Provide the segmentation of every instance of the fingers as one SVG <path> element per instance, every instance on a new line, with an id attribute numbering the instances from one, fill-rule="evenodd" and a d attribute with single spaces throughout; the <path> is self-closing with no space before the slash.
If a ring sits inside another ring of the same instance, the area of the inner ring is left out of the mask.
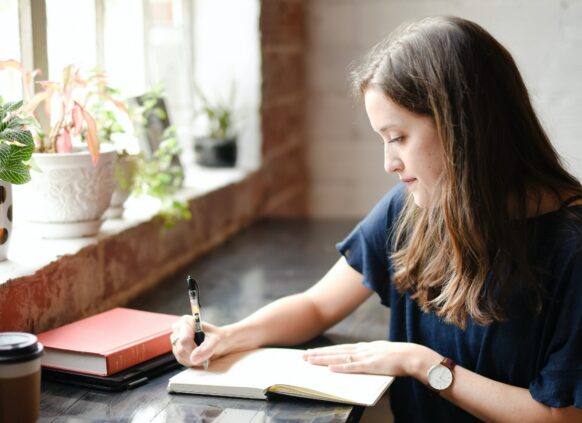
<path id="1" fill-rule="evenodd" d="M 193 364 L 190 359 L 190 355 L 196 346 L 194 342 L 194 329 L 192 316 L 185 315 L 172 324 L 172 334 L 169 336 L 172 344 L 172 351 L 178 362 L 184 366 L 191 367 Z"/>
<path id="2" fill-rule="evenodd" d="M 173 331 L 170 337 L 173 353 L 179 363 L 187 367 L 202 366 L 204 362 L 216 355 L 220 348 L 218 348 L 222 338 L 219 328 L 208 323 L 204 323 L 205 339 L 200 345 L 196 345 L 194 338 L 194 318 L 190 315 L 184 315 L 177 321 L 173 323 L 172 327 Z"/>
<path id="3" fill-rule="evenodd" d="M 311 349 L 307 350 L 302 358 L 311 364 L 326 366 L 332 371 L 336 372 L 353 373 L 366 373 L 368 365 L 368 355 L 362 349 L 360 344 L 345 344 Z"/>
<path id="4" fill-rule="evenodd" d="M 325 365 L 346 364 L 354 362 L 358 358 L 353 354 L 343 353 L 341 354 L 333 354 L 323 355 L 321 354 L 308 356 L 306 360 L 311 364 L 320 365 Z"/>
<path id="5" fill-rule="evenodd" d="M 339 344 L 337 345 L 333 345 L 322 347 L 314 348 L 306 350 L 307 353 L 313 354 L 328 353 L 332 353 L 344 351 L 353 351 L 357 348 L 359 344 Z"/>
<path id="6" fill-rule="evenodd" d="M 329 370 L 333 372 L 344 373 L 368 373 L 367 369 L 368 369 L 367 363 L 362 361 L 352 361 L 354 362 L 339 364 L 331 364 L 328 366 Z"/>
<path id="7" fill-rule="evenodd" d="M 210 359 L 214 352 L 217 342 L 217 338 L 209 334 L 202 343 L 193 350 L 190 354 L 189 359 L 193 366 L 197 366 L 202 365 L 205 361 Z"/>
<path id="8" fill-rule="evenodd" d="M 357 344 L 343 344 L 341 345 L 337 345 L 325 347 L 315 348 L 306 350 L 303 357 L 307 361 L 318 358 L 325 357 L 341 356 L 345 359 L 347 354 L 353 354 L 357 353 Z"/>
<path id="9" fill-rule="evenodd" d="M 312 364 L 321 365 L 336 365 L 352 363 L 357 356 L 357 345 L 353 344 L 348 344 L 344 345 L 340 345 L 306 350 L 303 356 L 305 360 Z"/>
<path id="10" fill-rule="evenodd" d="M 328 366 L 329 370 L 336 372 L 353 373 L 382 374 L 398 376 L 406 376 L 410 373 L 405 367 L 404 363 L 410 360 L 411 354 L 418 346 L 410 343 L 395 343 L 381 340 L 381 341 L 362 342 L 355 344 L 347 344 L 307 350 L 304 355 L 305 360 L 312 364 Z"/>
<path id="11" fill-rule="evenodd" d="M 310 356 L 307 360 L 310 364 L 326 366 L 333 372 L 352 373 L 367 373 L 368 363 L 365 357 L 357 354 L 337 353 L 339 354 L 327 355 L 322 355 Z"/>

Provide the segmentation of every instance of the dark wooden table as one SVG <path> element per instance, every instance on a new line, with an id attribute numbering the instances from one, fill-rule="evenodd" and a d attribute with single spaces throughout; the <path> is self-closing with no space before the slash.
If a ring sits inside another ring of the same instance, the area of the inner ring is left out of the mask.
<path id="1" fill-rule="evenodd" d="M 186 314 L 190 312 L 185 281 L 187 274 L 195 277 L 200 284 L 202 313 L 203 320 L 220 325 L 235 321 L 277 298 L 306 289 L 323 276 L 339 257 L 334 244 L 344 238 L 355 225 L 355 221 L 301 220 L 266 220 L 258 223 L 242 232 L 162 283 L 152 291 L 136 299 L 127 307 L 173 314 Z M 363 408 L 338 404 L 290 398 L 267 401 L 188 395 L 168 394 L 166 388 L 168 378 L 182 369 L 178 369 L 153 379 L 145 385 L 123 392 L 111 393 L 47 381 L 42 381 L 41 408 L 41 422 L 112 422 L 203 422 L 207 423 L 282 422 L 357 422 L 362 414 Z M 374 296 L 357 310 L 354 314 L 309 344 L 317 345 L 382 339 L 386 337 L 388 313 Z"/>

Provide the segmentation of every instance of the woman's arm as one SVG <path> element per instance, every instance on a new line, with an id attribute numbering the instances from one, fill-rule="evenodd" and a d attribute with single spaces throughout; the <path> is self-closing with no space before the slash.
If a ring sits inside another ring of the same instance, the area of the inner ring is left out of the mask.
<path id="1" fill-rule="evenodd" d="M 511 422 L 517 420 L 531 422 L 582 422 L 582 409 L 573 407 L 557 408 L 549 407 L 533 399 L 527 389 L 505 384 L 485 377 L 457 365 L 454 369 L 454 381 L 450 387 L 438 394 L 481 420 L 492 422 Z M 304 357 L 313 364 L 329 365 L 331 370 L 343 372 L 386 374 L 397 376 L 411 376 L 426 385 L 428 369 L 433 365 L 439 363 L 443 358 L 440 354 L 428 348 L 418 344 L 381 341 L 374 342 L 333 346 L 309 350 Z M 349 355 L 351 362 L 346 362 Z"/>
<path id="2" fill-rule="evenodd" d="M 179 362 L 187 366 L 199 365 L 205 360 L 232 352 L 259 347 L 265 345 L 294 345 L 308 340 L 321 333 L 341 320 L 349 314 L 370 296 L 372 291 L 362 285 L 363 276 L 347 264 L 343 256 L 316 285 L 304 292 L 279 299 L 267 305 L 241 321 L 220 328 L 204 322 L 206 340 L 197 349 L 193 341 L 192 320 L 191 316 L 183 316 L 181 320 L 174 325 L 174 336 L 178 336 L 178 341 L 174 346 L 174 353 Z"/>
<path id="3" fill-rule="evenodd" d="M 512 422 L 517 419 L 521 421 L 550 423 L 555 422 L 582 422 L 582 409 L 573 407 L 555 408 L 549 407 L 533 399 L 527 389 L 506 384 L 487 378 L 459 366 L 455 366 L 454 373 L 455 380 L 452 386 L 441 394 L 442 396 L 468 412 L 485 421 L 498 422 Z M 426 384 L 426 371 L 421 380 Z M 421 377 L 422 372 L 417 376 Z"/>
<path id="4" fill-rule="evenodd" d="M 282 345 L 295 345 L 309 340 L 316 336 L 343 319 L 371 295 L 371 291 L 362 285 L 363 276 L 348 265 L 343 256 L 319 282 L 305 292 L 280 299 L 260 309 L 248 317 L 236 323 L 223 327 L 226 331 L 227 344 L 231 344 L 234 349 L 250 348 L 273 344 Z"/>

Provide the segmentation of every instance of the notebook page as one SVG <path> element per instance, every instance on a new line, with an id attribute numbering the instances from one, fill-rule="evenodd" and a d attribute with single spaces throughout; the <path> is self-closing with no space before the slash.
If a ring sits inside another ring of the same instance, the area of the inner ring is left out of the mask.
<path id="1" fill-rule="evenodd" d="M 311 365 L 302 359 L 303 350 L 271 348 L 264 348 L 251 351 L 233 354 L 211 362 L 208 371 L 200 369 L 189 369 L 171 378 L 168 389 L 180 392 L 203 393 L 212 393 L 216 395 L 251 396 L 259 398 L 263 391 L 272 386 L 271 392 L 296 394 L 296 395 L 316 398 L 326 396 L 333 400 L 363 404 L 373 404 L 394 378 L 385 376 L 332 373 L 327 367 Z M 318 396 L 317 391 L 323 394 Z"/>
<path id="2" fill-rule="evenodd" d="M 338 400 L 342 399 L 348 402 L 371 405 L 377 401 L 393 380 L 390 376 L 376 375 L 337 373 L 331 371 L 325 366 L 312 365 L 304 361 L 302 357 L 303 351 L 299 350 L 290 350 L 286 349 L 277 354 L 285 364 L 278 372 L 277 385 L 286 385 L 280 387 L 276 386 L 272 388 L 270 392 L 287 393 L 294 393 L 309 397 L 316 397 L 327 396 L 331 400 Z"/>

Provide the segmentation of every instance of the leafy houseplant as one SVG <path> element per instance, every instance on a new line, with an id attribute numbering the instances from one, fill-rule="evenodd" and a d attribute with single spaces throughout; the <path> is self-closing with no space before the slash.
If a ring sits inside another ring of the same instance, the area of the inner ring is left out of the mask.
<path id="1" fill-rule="evenodd" d="M 90 94 L 90 98 L 87 104 L 87 108 L 96 121 L 98 137 L 102 142 L 110 144 L 115 148 L 117 155 L 114 174 L 115 186 L 110 206 L 104 215 L 108 218 L 118 218 L 123 215 L 124 205 L 130 194 L 132 189 L 137 159 L 137 145 L 128 141 L 134 139 L 129 134 L 132 123 L 132 116 L 125 100 L 121 99 L 121 91 L 109 85 L 105 72 L 98 70 L 93 70 L 93 77 L 89 80 L 88 90 Z"/>
<path id="2" fill-rule="evenodd" d="M 92 76 L 86 79 L 82 76 L 80 69 L 72 65 L 66 66 L 62 73 L 62 80 L 58 82 L 48 81 L 38 81 L 43 90 L 34 95 L 30 93 L 29 86 L 34 80 L 39 71 L 26 71 L 21 63 L 12 60 L 0 62 L 0 69 L 16 69 L 22 74 L 25 91 L 25 103 L 20 112 L 22 116 L 31 118 L 36 121 L 33 132 L 37 152 L 58 153 L 65 153 L 73 151 L 73 142 L 79 140 L 83 135 L 94 165 L 98 160 L 100 152 L 95 120 L 86 109 L 86 104 L 90 97 L 86 89 Z M 44 104 L 44 112 L 47 118 L 46 123 L 42 124 L 36 118 L 35 113 L 40 104 Z"/>
<path id="3" fill-rule="evenodd" d="M 129 114 L 132 120 L 139 144 L 139 150 L 147 159 L 152 158 L 155 151 L 159 146 L 164 135 L 164 131 L 170 126 L 170 120 L 168 115 L 165 101 L 163 95 L 163 89 L 158 84 L 140 96 L 134 97 L 128 100 L 129 108 Z"/>
<path id="4" fill-rule="evenodd" d="M 99 138 L 104 142 L 111 142 L 117 150 L 117 160 L 115 168 L 115 187 L 110 206 L 105 215 L 109 218 L 122 217 L 124 203 L 131 194 L 135 197 L 147 195 L 156 199 L 160 205 L 159 215 L 166 226 L 171 226 L 179 219 L 186 219 L 190 217 L 186 202 L 177 200 L 174 196 L 183 183 L 183 171 L 177 160 L 180 150 L 172 128 L 164 132 L 159 127 L 158 122 L 169 122 L 165 109 L 159 106 L 163 104 L 161 87 L 154 87 L 139 98 L 139 102 L 134 99 L 128 101 L 120 99 L 120 91 L 109 85 L 103 72 L 96 71 L 89 84 L 89 90 L 92 95 L 87 107 L 97 124 Z M 129 154 L 138 146 L 125 144 L 121 138 L 136 140 L 134 136 L 123 136 L 136 131 L 140 134 L 158 142 L 150 142 L 147 151 L 142 150 L 140 154 Z"/>
<path id="5" fill-rule="evenodd" d="M 182 168 L 175 162 L 175 158 L 180 154 L 180 148 L 174 130 L 171 126 L 164 133 L 159 146 L 155 151 L 152 158 L 146 158 L 142 155 L 138 158 L 132 194 L 136 196 L 148 195 L 160 201 L 160 210 L 159 215 L 166 227 L 172 227 L 180 219 L 189 220 L 191 216 L 187 203 L 176 198 L 176 194 L 181 187 L 184 179 Z"/>
<path id="6" fill-rule="evenodd" d="M 22 184 L 30 181 L 30 166 L 25 162 L 29 161 L 34 150 L 34 142 L 31 132 L 27 128 L 27 122 L 15 113 L 22 107 L 23 101 L 4 103 L 0 96 L 0 180 L 6 182 L 13 184 Z"/>
<path id="7" fill-rule="evenodd" d="M 12 230 L 12 184 L 23 184 L 30 181 L 29 165 L 27 163 L 30 159 L 34 149 L 34 144 L 31 132 L 27 128 L 27 122 L 15 113 L 22 107 L 22 101 L 4 103 L 0 96 L 0 261 L 6 260 L 8 245 Z"/>
<path id="8" fill-rule="evenodd" d="M 30 126 L 35 145 L 34 162 L 41 171 L 31 173 L 31 182 L 15 190 L 15 198 L 26 205 L 21 208 L 24 218 L 39 236 L 57 238 L 93 235 L 98 232 L 102 222 L 102 216 L 109 204 L 114 185 L 113 172 L 116 155 L 114 149 L 101 146 L 95 120 L 87 109 L 87 103 L 93 95 L 88 89 L 94 74 L 83 75 L 77 67 L 71 65 L 63 68 L 61 82 L 39 81 L 42 90 L 32 96 L 30 86 L 38 73 L 26 71 L 20 63 L 13 61 L 0 62 L 0 69 L 14 69 L 22 74 L 25 97 L 24 103 L 18 112 L 20 116 L 35 123 Z M 41 104 L 45 119 L 36 119 Z"/>
<path id="9" fill-rule="evenodd" d="M 140 142 L 140 153 L 133 164 L 133 179 L 130 189 L 131 195 L 135 197 L 148 196 L 154 199 L 159 205 L 158 217 L 162 220 L 165 227 L 172 227 L 178 220 L 191 218 L 187 202 L 177 198 L 177 193 L 182 186 L 184 178 L 182 167 L 179 160 L 181 148 L 176 137 L 175 130 L 170 124 L 170 119 L 166 110 L 162 87 L 158 85 L 153 87 L 141 96 L 130 99 L 129 104 L 129 113 Z"/>
<path id="10" fill-rule="evenodd" d="M 195 138 L 195 142 L 196 162 L 202 166 L 217 167 L 231 167 L 235 165 L 237 156 L 237 137 L 234 127 L 234 89 L 231 89 L 230 100 L 226 102 L 221 100 L 211 101 L 208 98 L 198 87 L 196 89 L 201 106 L 200 110 L 196 113 L 196 117 L 204 116 L 206 121 L 207 129 L 206 134 Z"/>
<path id="11" fill-rule="evenodd" d="M 131 123 L 128 106 L 125 101 L 121 99 L 121 91 L 109 85 L 107 78 L 106 73 L 98 69 L 94 69 L 89 75 L 87 79 L 87 96 L 86 107 L 90 114 L 96 122 L 98 139 L 102 142 L 116 144 L 115 139 L 116 135 L 124 134 Z M 123 152 L 124 148 L 116 145 L 116 148 L 119 153 Z"/>

